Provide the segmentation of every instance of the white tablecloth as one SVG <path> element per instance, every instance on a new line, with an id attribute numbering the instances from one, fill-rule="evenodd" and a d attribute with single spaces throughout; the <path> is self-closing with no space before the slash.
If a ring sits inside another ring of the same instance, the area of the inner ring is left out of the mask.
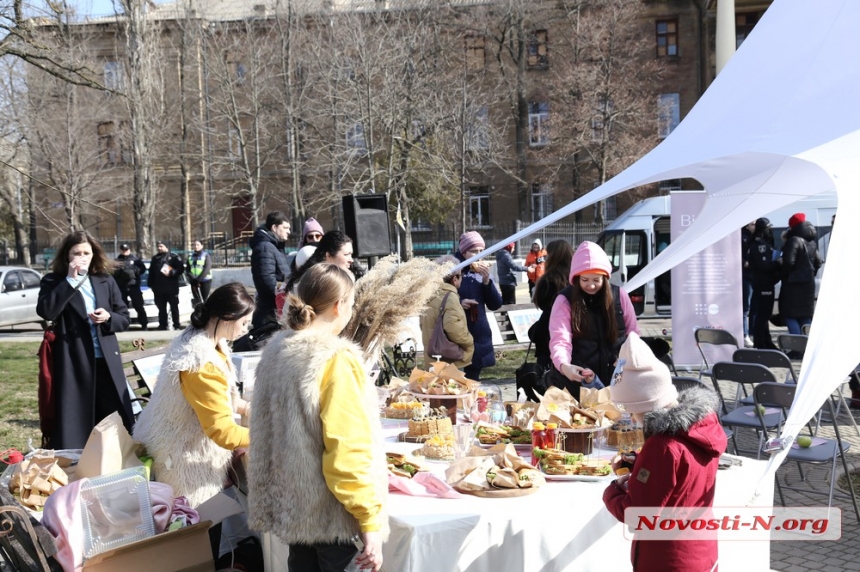
<path id="1" fill-rule="evenodd" d="M 446 500 L 429 497 L 413 497 L 393 492 L 389 497 L 391 535 L 384 547 L 384 569 L 388 572 L 466 571 L 470 572 L 537 571 L 615 571 L 630 570 L 630 541 L 624 537 L 624 527 L 603 507 L 602 494 L 608 483 L 570 482 L 550 482 L 534 494 L 518 498 L 491 499 L 468 496 L 461 499 Z M 762 472 L 766 462 L 744 459 L 743 466 L 719 472 L 715 506 L 745 506 L 750 499 L 752 487 Z M 769 570 L 769 542 L 720 542 L 720 570 Z M 268 572 L 286 571 L 287 549 L 275 539 L 267 538 L 264 542 Z M 413 444 L 388 443 L 388 451 L 408 452 L 419 446 Z M 756 504 L 764 506 L 772 505 L 772 488 L 757 499 Z M 444 471 L 446 465 L 433 463 L 429 467 L 439 475 Z M 389 435 L 399 430 L 388 428 Z"/>

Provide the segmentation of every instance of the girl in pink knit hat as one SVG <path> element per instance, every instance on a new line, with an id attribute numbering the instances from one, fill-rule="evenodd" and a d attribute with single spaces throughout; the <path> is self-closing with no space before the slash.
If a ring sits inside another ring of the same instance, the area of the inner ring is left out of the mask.
<path id="1" fill-rule="evenodd" d="M 559 292 L 553 305 L 550 320 L 550 353 L 553 366 L 547 377 L 550 384 L 566 389 L 578 399 L 581 385 L 603 387 L 602 382 L 608 384 L 622 343 L 630 332 L 639 332 L 634 310 L 628 295 L 624 289 L 609 283 L 612 267 L 606 253 L 595 243 L 586 240 L 577 249 L 573 255 L 569 277 L 570 286 Z"/>

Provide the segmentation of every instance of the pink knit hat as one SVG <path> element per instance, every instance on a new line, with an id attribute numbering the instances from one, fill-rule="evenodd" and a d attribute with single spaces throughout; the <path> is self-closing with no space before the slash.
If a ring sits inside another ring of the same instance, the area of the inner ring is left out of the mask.
<path id="1" fill-rule="evenodd" d="M 317 232 L 324 235 L 324 231 L 320 223 L 314 218 L 312 217 L 307 219 L 304 223 L 302 233 L 302 239 L 303 241 L 308 234 L 312 232 Z"/>
<path id="2" fill-rule="evenodd" d="M 572 258 L 569 277 L 569 281 L 572 285 L 576 276 L 586 273 L 601 273 L 608 277 L 612 274 L 612 269 L 611 264 L 608 257 L 601 247 L 593 242 L 583 241 L 576 250 Z"/>
<path id="3" fill-rule="evenodd" d="M 671 374 L 667 366 L 656 357 L 648 346 L 635 332 L 631 332 L 619 351 L 619 360 L 625 360 L 620 378 L 610 388 L 611 399 L 617 405 L 622 406 L 628 413 L 645 413 L 665 408 L 674 402 L 678 397 L 678 392 L 672 383 Z"/>
<path id="4" fill-rule="evenodd" d="M 485 244 L 483 239 L 477 231 L 469 231 L 462 234 L 459 240 L 459 252 L 463 254 L 476 247 L 484 248 Z"/>

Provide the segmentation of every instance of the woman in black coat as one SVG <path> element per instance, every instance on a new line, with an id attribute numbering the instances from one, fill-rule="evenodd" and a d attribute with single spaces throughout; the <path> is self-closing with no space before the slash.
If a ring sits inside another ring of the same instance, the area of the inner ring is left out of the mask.
<path id="1" fill-rule="evenodd" d="M 128 311 L 112 273 L 112 265 L 97 241 L 85 231 L 77 231 L 65 237 L 52 264 L 52 271 L 42 279 L 37 308 L 39 316 L 54 323 L 56 338 L 52 346 L 53 377 L 51 402 L 55 404 L 53 429 L 48 445 L 55 449 L 83 449 L 92 428 L 105 417 L 118 411 L 127 429 L 132 431 L 133 415 L 116 334 L 129 328 Z"/>
<path id="2" fill-rule="evenodd" d="M 786 241 L 782 248 L 782 277 L 779 299 L 779 311 L 790 333 L 800 335 L 802 326 L 811 323 L 815 305 L 815 285 L 814 278 L 821 264 L 816 243 L 817 232 L 815 226 L 805 220 L 803 213 L 797 213 L 790 218 L 789 224 L 790 228 L 786 235 Z"/>
<path id="3" fill-rule="evenodd" d="M 549 341 L 550 343 L 549 324 L 552 308 L 557 294 L 569 285 L 569 273 L 573 250 L 570 244 L 565 240 L 555 240 L 547 244 L 546 251 L 545 272 L 535 285 L 533 296 L 533 302 L 542 312 L 540 319 L 529 329 L 529 337 L 535 345 L 535 356 L 537 362 L 546 368 L 550 363 Z"/>

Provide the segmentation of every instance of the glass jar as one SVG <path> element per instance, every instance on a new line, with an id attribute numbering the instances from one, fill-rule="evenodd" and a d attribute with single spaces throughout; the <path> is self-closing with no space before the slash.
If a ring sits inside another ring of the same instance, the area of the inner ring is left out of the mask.
<path id="1" fill-rule="evenodd" d="M 548 449 L 552 448 L 556 448 L 557 430 L 558 424 L 550 422 L 546 424 L 546 436 L 544 448 Z"/>
<path id="2" fill-rule="evenodd" d="M 545 449 L 545 442 L 547 437 L 544 424 L 540 422 L 534 422 L 532 429 L 532 465 L 537 467 L 539 462 L 539 458 L 535 453 L 535 449 Z"/>

